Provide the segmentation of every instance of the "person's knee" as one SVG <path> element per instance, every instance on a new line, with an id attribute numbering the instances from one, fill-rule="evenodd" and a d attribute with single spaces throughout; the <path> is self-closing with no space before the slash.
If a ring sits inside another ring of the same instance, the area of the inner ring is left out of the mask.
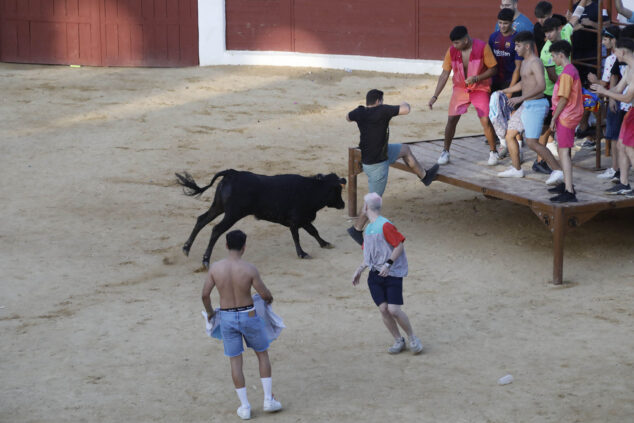
<path id="1" fill-rule="evenodd" d="M 384 302 L 385 303 L 382 303 L 378 306 L 379 310 L 382 314 L 389 314 L 388 309 L 388 304 Z"/>
<path id="2" fill-rule="evenodd" d="M 398 305 L 389 304 L 387 308 L 388 313 L 393 317 L 397 317 L 401 312 L 400 306 Z"/>

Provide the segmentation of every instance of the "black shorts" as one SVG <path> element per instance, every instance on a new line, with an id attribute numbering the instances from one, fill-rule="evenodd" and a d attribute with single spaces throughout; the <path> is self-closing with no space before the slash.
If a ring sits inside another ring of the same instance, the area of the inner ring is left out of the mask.
<path id="1" fill-rule="evenodd" d="M 391 276 L 383 277 L 379 276 L 379 272 L 373 270 L 369 272 L 368 281 L 368 286 L 372 297 L 376 305 L 378 306 L 383 303 L 398 305 L 403 305 L 402 287 L 403 279 L 402 277 L 395 277 Z"/>
<path id="2" fill-rule="evenodd" d="M 544 119 L 544 126 L 549 126 L 552 121 L 553 112 L 552 109 L 552 96 L 548 95 L 545 95 L 545 98 L 548 100 L 549 104 L 549 108 L 545 118 Z"/>

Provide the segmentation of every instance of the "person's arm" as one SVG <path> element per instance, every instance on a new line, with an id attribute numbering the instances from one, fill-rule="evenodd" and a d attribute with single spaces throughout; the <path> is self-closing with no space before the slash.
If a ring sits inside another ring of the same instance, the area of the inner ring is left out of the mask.
<path id="1" fill-rule="evenodd" d="M 497 65 L 494 66 L 489 68 L 488 68 L 482 73 L 478 75 L 473 76 L 466 79 L 465 82 L 466 85 L 470 85 L 490 78 L 494 76 L 497 72 Z"/>
<path id="2" fill-rule="evenodd" d="M 215 285 L 215 282 L 211 273 L 211 269 L 210 267 L 202 292 L 201 297 L 202 295 L 202 301 L 205 307 L 206 313 L 207 311 L 208 320 L 212 320 L 211 319 L 215 313 L 212 306 L 210 296 L 213 289 Z"/>
<path id="3" fill-rule="evenodd" d="M 433 104 L 437 101 L 438 97 L 443 90 L 449 78 L 451 72 L 444 69 L 439 77 L 436 88 L 434 94 L 428 103 L 429 108 L 433 110 Z"/>
<path id="4" fill-rule="evenodd" d="M 590 89 L 596 93 L 618 101 L 627 103 L 631 102 L 634 98 L 634 89 L 630 90 L 625 94 L 622 94 L 622 92 L 628 84 L 621 84 L 623 80 L 617 84 L 617 87 L 609 90 L 598 84 L 592 84 Z M 622 87 L 620 91 L 618 87 Z"/>
<path id="5" fill-rule="evenodd" d="M 554 83 L 558 82 L 557 81 L 558 76 L 556 72 L 556 67 L 554 66 L 550 66 L 545 68 L 548 75 L 549 80 Z"/>
<path id="6" fill-rule="evenodd" d="M 406 115 L 410 113 L 411 109 L 410 105 L 406 102 L 403 102 L 399 107 L 399 111 L 398 115 Z"/>
<path id="7" fill-rule="evenodd" d="M 544 92 L 545 88 L 545 78 L 540 66 L 541 62 L 533 61 L 530 65 L 529 71 L 534 75 L 535 79 L 535 84 L 531 90 L 523 90 L 521 96 L 509 99 L 509 103 L 512 107 L 517 105 L 524 101 L 525 99 L 529 99 L 539 94 Z"/>
<path id="8" fill-rule="evenodd" d="M 560 115 L 563 111 L 568 102 L 568 98 L 560 96 L 558 104 L 556 109 L 553 114 L 550 126 L 551 131 L 555 131 L 557 121 Z"/>
<path id="9" fill-rule="evenodd" d="M 273 297 L 271 293 L 265 285 L 261 278 L 257 269 L 253 266 L 253 281 L 252 283 L 253 287 L 263 300 L 268 304 L 269 304 L 273 301 Z"/>
<path id="10" fill-rule="evenodd" d="M 363 261 L 360 266 L 356 269 L 353 275 L 352 282 L 353 286 L 355 286 L 359 284 L 360 280 L 360 276 L 367 266 Z"/>
<path id="11" fill-rule="evenodd" d="M 580 21 L 581 17 L 582 16 L 586 6 L 592 1 L 590 0 L 581 0 L 571 15 L 569 15 L 567 11 L 567 15 L 568 21 L 573 27 Z"/>
<path id="12" fill-rule="evenodd" d="M 514 86 L 520 79 L 520 71 L 523 60 L 515 60 L 515 68 L 512 75 L 511 81 L 509 87 Z"/>
<path id="13" fill-rule="evenodd" d="M 623 16 L 628 19 L 632 17 L 633 13 L 633 11 L 625 7 L 624 6 L 622 0 L 616 0 L 616 8 L 617 12 Z"/>
<path id="14" fill-rule="evenodd" d="M 402 254 L 404 250 L 404 245 L 402 241 L 398 246 L 394 248 L 390 256 L 389 260 L 390 260 L 392 264 L 386 262 L 382 267 L 380 273 L 379 271 L 379 276 L 385 277 L 389 275 L 389 270 L 394 261 Z"/>

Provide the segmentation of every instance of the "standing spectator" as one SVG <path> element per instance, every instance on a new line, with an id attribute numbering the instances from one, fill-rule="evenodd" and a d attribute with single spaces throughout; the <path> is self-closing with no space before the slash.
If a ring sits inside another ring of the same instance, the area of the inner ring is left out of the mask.
<path id="1" fill-rule="evenodd" d="M 570 62 L 570 56 L 572 48 L 569 42 L 561 39 L 550 46 L 550 52 L 557 66 L 564 67 L 555 85 L 552 99 L 553 117 L 550 125 L 551 130 L 555 131 L 558 143 L 559 158 L 564 176 L 564 183 L 548 191 L 559 194 L 549 199 L 553 202 L 576 202 L 577 200 L 572 179 L 572 170 L 571 149 L 574 145 L 574 132 L 583 115 L 583 103 L 582 84 L 577 69 Z"/>
<path id="2" fill-rule="evenodd" d="M 445 129 L 444 148 L 437 163 L 443 165 L 448 163 L 450 159 L 449 151 L 455 132 L 457 124 L 461 116 L 466 113 L 471 103 L 475 107 L 490 148 L 488 164 L 492 166 L 498 164 L 499 156 L 496 150 L 496 135 L 489 119 L 489 109 L 491 77 L 497 73 L 497 62 L 488 44 L 480 40 L 471 38 L 463 25 L 453 28 L 449 36 L 452 43 L 445 56 L 442 73 L 439 77 L 434 94 L 428 103 L 429 108 L 432 109 L 433 105 L 444 88 L 451 73 L 453 72 L 453 91 L 449 107 L 448 120 Z"/>
<path id="3" fill-rule="evenodd" d="M 492 33 L 489 39 L 489 45 L 497 61 L 497 72 L 492 79 L 491 91 L 493 92 L 504 89 L 515 84 L 519 79 L 520 58 L 517 55 L 515 49 L 514 38 L 517 33 L 512 28 L 513 10 L 509 9 L 502 9 L 498 14 L 498 21 L 499 31 Z"/>
<path id="4" fill-rule="evenodd" d="M 518 0 L 501 0 L 500 9 L 508 8 L 513 10 L 514 14 L 512 26 L 513 30 L 518 33 L 524 31 L 533 31 L 533 25 L 529 18 L 527 17 L 518 10 Z M 495 31 L 499 30 L 498 24 L 496 24 Z"/>
<path id="5" fill-rule="evenodd" d="M 368 285 L 373 300 L 378 307 L 385 325 L 396 342 L 387 351 L 392 354 L 398 354 L 406 348 L 406 342 L 399 330 L 399 326 L 404 330 L 408 337 L 410 350 L 415 354 L 422 352 L 423 347 L 418 337 L 414 335 L 408 316 L 401 309 L 403 302 L 402 288 L 403 284 L 403 279 L 408 273 L 408 263 L 404 248 L 405 238 L 390 221 L 381 215 L 381 197 L 375 193 L 365 194 L 363 208 L 371 223 L 366 227 L 363 248 L 364 260 L 354 273 L 352 282 L 355 286 L 359 284 L 361 275 L 365 268 L 370 268 L 368 279 Z"/>
<path id="6" fill-rule="evenodd" d="M 558 14 L 553 14 L 553 8 L 551 3 L 547 1 L 540 1 L 535 8 L 535 16 L 537 21 L 534 25 L 533 33 L 534 35 L 538 53 L 541 52 L 545 42 L 545 34 L 543 30 L 543 26 L 546 19 L 554 17 L 561 21 L 561 27 L 567 23 L 567 19 L 565 16 Z"/>

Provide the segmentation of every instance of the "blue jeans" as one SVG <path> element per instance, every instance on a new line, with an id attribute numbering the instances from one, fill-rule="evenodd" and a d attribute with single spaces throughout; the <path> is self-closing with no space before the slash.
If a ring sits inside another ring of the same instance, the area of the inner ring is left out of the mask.
<path id="1" fill-rule="evenodd" d="M 238 312 L 230 311 L 219 311 L 220 323 L 225 355 L 229 357 L 234 357 L 243 353 L 244 349 L 242 339 L 244 337 L 247 346 L 258 352 L 262 352 L 267 350 L 270 344 L 265 332 L 264 323 L 260 317 L 255 314 L 255 310 Z"/>

